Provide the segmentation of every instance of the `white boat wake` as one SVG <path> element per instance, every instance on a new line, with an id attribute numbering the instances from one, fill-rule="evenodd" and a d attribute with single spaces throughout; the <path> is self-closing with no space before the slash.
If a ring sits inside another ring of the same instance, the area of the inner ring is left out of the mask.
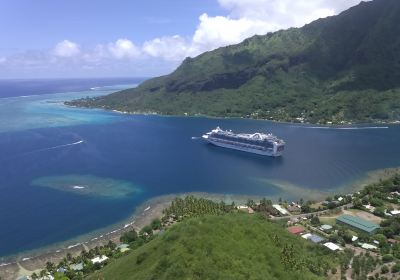
<path id="1" fill-rule="evenodd" d="M 56 146 L 52 147 L 39 150 L 37 151 L 43 151 L 57 149 L 70 146 L 78 145 L 84 143 L 84 142 L 85 141 L 82 140 L 72 143 L 61 145 Z"/>
<path id="2" fill-rule="evenodd" d="M 29 155 L 40 152 L 42 152 L 59 149 L 71 146 L 79 145 L 84 143 L 83 139 L 75 142 L 67 144 L 59 145 L 47 148 L 40 149 L 20 154 L 15 155 L 1 160 L 0 161 L 7 161 L 12 159 Z"/>
<path id="3" fill-rule="evenodd" d="M 31 153 L 46 151 L 51 150 L 58 149 L 71 146 L 78 145 L 84 143 L 84 142 L 85 141 L 82 140 L 72 143 L 61 145 L 56 146 L 42 149 L 40 149 L 30 152 Z"/>

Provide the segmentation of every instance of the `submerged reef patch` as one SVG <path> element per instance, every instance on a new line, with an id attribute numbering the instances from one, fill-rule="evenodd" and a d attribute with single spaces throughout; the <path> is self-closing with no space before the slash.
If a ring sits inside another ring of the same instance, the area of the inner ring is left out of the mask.
<path id="1" fill-rule="evenodd" d="M 95 196 L 115 199 L 128 197 L 138 193 L 142 190 L 130 182 L 111 178 L 107 178 L 90 175 L 85 175 L 69 174 L 71 175 L 55 176 L 41 177 L 33 180 L 31 184 L 34 186 L 50 188 L 61 191 L 73 193 L 78 195 Z"/>

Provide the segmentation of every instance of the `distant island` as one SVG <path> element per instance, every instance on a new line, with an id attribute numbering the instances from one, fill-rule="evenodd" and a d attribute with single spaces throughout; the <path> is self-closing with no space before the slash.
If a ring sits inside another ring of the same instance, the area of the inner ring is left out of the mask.
<path id="1" fill-rule="evenodd" d="M 375 0 L 370 2 L 363 2 L 339 15 L 318 20 L 301 28 L 293 28 L 250 38 L 239 44 L 221 48 L 200 55 L 194 58 L 187 58 L 172 74 L 148 80 L 136 88 L 117 92 L 104 97 L 88 98 L 66 102 L 67 105 L 91 108 L 101 108 L 130 113 L 154 113 L 166 115 L 203 115 L 221 117 L 241 117 L 281 121 L 332 124 L 343 124 L 367 122 L 397 122 L 400 118 L 400 43 L 398 39 L 400 32 L 400 0 Z"/>

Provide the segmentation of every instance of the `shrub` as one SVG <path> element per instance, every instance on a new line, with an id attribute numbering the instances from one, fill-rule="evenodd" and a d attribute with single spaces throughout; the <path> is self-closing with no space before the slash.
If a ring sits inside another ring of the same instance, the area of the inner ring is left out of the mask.
<path id="1" fill-rule="evenodd" d="M 154 219 L 151 224 L 151 228 L 154 230 L 157 230 L 161 228 L 161 223 L 160 219 L 156 218 L 158 219 Z"/>
<path id="2" fill-rule="evenodd" d="M 137 257 L 136 262 L 137 264 L 141 264 L 148 256 L 149 255 L 148 252 L 144 251 L 146 252 L 139 253 Z"/>
<path id="3" fill-rule="evenodd" d="M 385 263 L 392 262 L 394 259 L 393 255 L 389 254 L 387 254 L 382 257 L 382 261 Z"/>
<path id="4" fill-rule="evenodd" d="M 392 267 L 391 272 L 394 273 L 400 272 L 400 263 L 397 263 Z"/>
<path id="5" fill-rule="evenodd" d="M 136 240 L 137 240 L 138 236 L 135 230 L 131 231 L 130 231 L 123 233 L 124 234 L 120 237 L 120 241 L 124 243 L 130 243 Z"/>
<path id="6" fill-rule="evenodd" d="M 387 265 L 383 265 L 381 268 L 381 273 L 384 274 L 385 274 L 389 272 L 389 269 Z"/>

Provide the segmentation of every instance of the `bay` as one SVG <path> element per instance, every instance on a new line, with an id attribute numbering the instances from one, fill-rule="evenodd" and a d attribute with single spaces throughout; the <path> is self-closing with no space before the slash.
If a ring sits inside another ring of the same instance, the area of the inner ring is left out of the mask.
<path id="1" fill-rule="evenodd" d="M 400 125 L 370 125 L 335 128 L 241 119 L 219 119 L 199 117 L 166 117 L 150 115 L 127 115 L 99 110 L 91 110 L 65 107 L 61 101 L 82 97 L 107 94 L 125 87 L 112 79 L 99 88 L 64 92 L 62 86 L 44 94 L 25 97 L 9 97 L 0 99 L 0 256 L 6 256 L 60 242 L 109 226 L 128 218 L 140 204 L 151 198 L 167 194 L 201 192 L 221 194 L 265 196 L 275 199 L 279 197 L 287 199 L 312 198 L 319 193 L 323 194 L 337 191 L 366 175 L 369 171 L 400 166 L 400 147 L 397 143 L 400 138 Z M 239 132 L 271 132 L 286 141 L 286 149 L 282 158 L 270 158 L 212 146 L 201 141 L 201 135 L 217 126 Z M 115 188 L 116 195 L 111 195 L 108 188 Z M 133 80 L 125 86 L 131 86 L 139 81 Z M 85 188 L 90 190 L 90 195 L 83 195 Z"/>

